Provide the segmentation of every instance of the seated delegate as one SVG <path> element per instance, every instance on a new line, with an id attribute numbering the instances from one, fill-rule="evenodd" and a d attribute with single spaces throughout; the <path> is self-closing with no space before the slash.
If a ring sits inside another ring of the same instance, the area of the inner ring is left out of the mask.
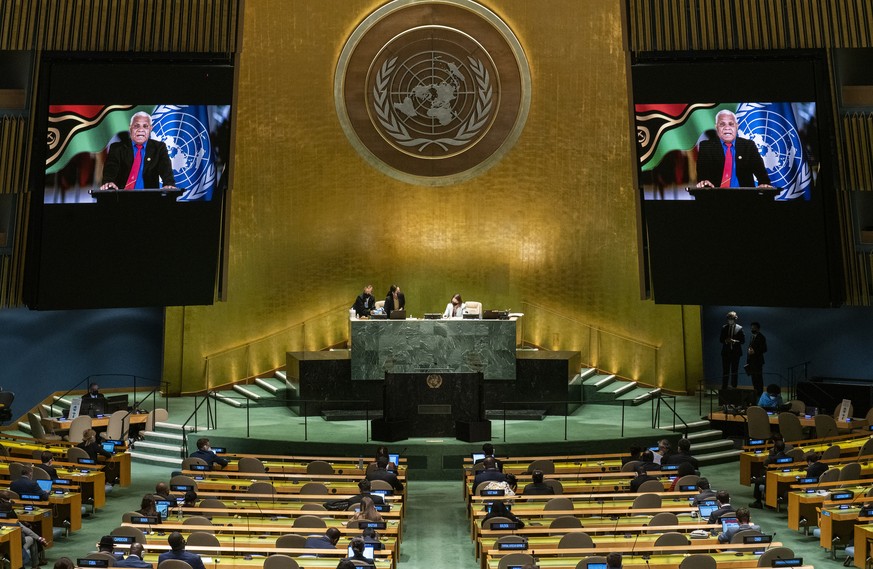
<path id="1" fill-rule="evenodd" d="M 459 293 L 454 295 L 446 307 L 443 314 L 443 318 L 462 318 L 467 306 L 463 301 L 461 295 Z"/>

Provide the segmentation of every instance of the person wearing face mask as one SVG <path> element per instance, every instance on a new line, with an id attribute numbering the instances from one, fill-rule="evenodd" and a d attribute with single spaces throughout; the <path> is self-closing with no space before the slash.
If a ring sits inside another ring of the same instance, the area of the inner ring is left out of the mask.
<path id="1" fill-rule="evenodd" d="M 175 183 L 172 165 L 166 144 L 159 140 L 151 138 L 152 126 L 151 116 L 144 112 L 137 112 L 131 118 L 129 129 L 129 138 L 115 143 L 110 146 L 103 172 L 101 190 L 135 190 L 160 188 L 162 183 L 164 188 L 175 188 Z"/>
<path id="2" fill-rule="evenodd" d="M 85 398 L 90 399 L 105 399 L 105 396 L 99 392 L 99 385 L 96 383 L 91 383 L 89 386 L 89 390 L 85 397 Z"/>
<path id="3" fill-rule="evenodd" d="M 763 382 L 763 376 L 764 354 L 767 350 L 766 338 L 760 331 L 760 324 L 757 322 L 751 322 L 751 337 L 747 352 L 747 358 L 746 369 L 750 377 L 756 396 L 760 398 L 764 391 Z"/>
<path id="4" fill-rule="evenodd" d="M 720 337 L 722 364 L 723 373 L 722 378 L 722 389 L 727 389 L 729 378 L 731 387 L 736 388 L 738 384 L 738 373 L 739 363 L 742 353 L 742 347 L 745 341 L 745 337 L 742 327 L 737 322 L 738 319 L 736 311 L 731 311 L 727 313 L 727 323 L 722 326 Z"/>
<path id="5" fill-rule="evenodd" d="M 778 412 L 784 406 L 784 402 L 781 396 L 781 389 L 776 383 L 768 385 L 766 393 L 763 393 L 758 401 L 757 405 L 768 411 Z"/>
<path id="6" fill-rule="evenodd" d="M 205 438 L 202 438 L 197 440 L 197 450 L 190 454 L 190 458 L 198 458 L 204 460 L 210 469 L 212 469 L 214 464 L 217 464 L 223 468 L 227 466 L 229 461 L 216 455 L 216 453 L 212 451 L 209 439 Z"/>
<path id="7" fill-rule="evenodd" d="M 443 318 L 462 318 L 466 308 L 466 305 L 463 301 L 460 293 L 454 295 L 444 311 Z"/>

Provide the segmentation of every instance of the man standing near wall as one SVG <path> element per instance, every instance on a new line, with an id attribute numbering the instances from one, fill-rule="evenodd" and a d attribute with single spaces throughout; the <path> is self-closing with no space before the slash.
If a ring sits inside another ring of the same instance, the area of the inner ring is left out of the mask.
<path id="1" fill-rule="evenodd" d="M 766 338 L 760 331 L 760 325 L 757 321 L 750 324 L 752 334 L 747 351 L 747 356 L 746 371 L 750 375 L 752 384 L 755 391 L 756 398 L 760 398 L 763 393 L 763 376 L 764 354 L 767 350 Z"/>
<path id="2" fill-rule="evenodd" d="M 742 346 L 745 341 L 744 333 L 742 327 L 737 323 L 738 317 L 736 311 L 731 311 L 727 313 L 727 323 L 722 326 L 720 337 L 722 364 L 723 369 L 722 382 L 722 389 L 727 389 L 729 377 L 731 387 L 736 388 L 738 384 L 738 371 L 739 363 L 742 352 Z"/>

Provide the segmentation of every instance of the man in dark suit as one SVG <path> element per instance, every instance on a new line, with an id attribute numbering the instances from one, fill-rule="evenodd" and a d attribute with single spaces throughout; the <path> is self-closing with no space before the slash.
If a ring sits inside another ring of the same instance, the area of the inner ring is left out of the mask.
<path id="1" fill-rule="evenodd" d="M 738 383 L 738 373 L 739 363 L 742 351 L 742 346 L 745 341 L 744 333 L 742 327 L 737 322 L 737 313 L 733 311 L 727 312 L 727 323 L 722 326 L 720 335 L 721 353 L 723 368 L 722 385 L 722 389 L 727 389 L 728 385 L 728 378 L 730 378 L 731 386 L 736 388 Z"/>
<path id="2" fill-rule="evenodd" d="M 171 550 L 160 554 L 158 560 L 158 564 L 168 559 L 176 559 L 187 562 L 194 569 L 205 569 L 200 555 L 185 551 L 186 541 L 180 532 L 173 532 L 169 535 L 168 540 Z"/>
<path id="3" fill-rule="evenodd" d="M 757 321 L 750 324 L 752 333 L 747 352 L 747 361 L 748 371 L 757 398 L 760 398 L 764 391 L 763 376 L 764 354 L 767 350 L 766 337 L 760 331 L 760 325 Z"/>
<path id="4" fill-rule="evenodd" d="M 213 464 L 216 464 L 223 468 L 227 466 L 228 462 L 227 460 L 216 455 L 216 454 L 211 448 L 209 439 L 205 438 L 200 438 L 197 442 L 197 450 L 190 454 L 190 458 L 198 458 L 205 461 L 210 469 L 214 468 Z"/>
<path id="5" fill-rule="evenodd" d="M 53 465 L 53 454 L 49 451 L 46 450 L 41 453 L 40 457 L 41 463 L 38 467 L 43 470 L 49 475 L 52 480 L 55 480 L 59 478 L 57 471 Z"/>
<path id="6" fill-rule="evenodd" d="M 314 535 L 307 537 L 304 548 L 311 549 L 334 549 L 340 538 L 341 532 L 336 528 L 328 528 L 323 535 Z"/>
<path id="7" fill-rule="evenodd" d="M 474 479 L 472 488 L 474 492 L 480 483 L 493 481 L 498 482 L 504 482 L 506 479 L 504 474 L 498 470 L 496 460 L 492 457 L 486 457 L 483 463 L 484 469 L 477 473 Z"/>
<path id="8" fill-rule="evenodd" d="M 134 542 L 130 547 L 129 553 L 126 558 L 116 561 L 115 566 L 119 567 L 139 569 L 151 569 L 154 564 L 143 561 L 143 556 L 144 548 L 142 544 Z"/>
<path id="9" fill-rule="evenodd" d="M 172 166 L 166 145 L 159 140 L 151 139 L 152 123 L 150 115 L 144 112 L 138 112 L 132 116 L 129 130 L 130 140 L 113 143 L 110 147 L 103 172 L 103 180 L 100 190 L 159 188 L 161 182 L 165 188 L 175 188 L 175 183 Z"/>
<path id="10" fill-rule="evenodd" d="M 679 465 L 685 462 L 689 463 L 693 467 L 695 471 L 699 471 L 699 463 L 697 459 L 691 455 L 691 444 L 689 439 L 683 438 L 677 442 L 678 451 L 669 455 L 661 460 L 661 465 Z"/>
<path id="11" fill-rule="evenodd" d="M 388 457 L 379 455 L 376 462 L 377 467 L 369 471 L 366 475 L 366 480 L 382 480 L 387 482 L 393 487 L 396 492 L 402 492 L 404 486 L 395 473 L 387 469 L 388 463 Z"/>
<path id="12" fill-rule="evenodd" d="M 730 503 L 730 493 L 724 490 L 719 490 L 716 495 L 716 500 L 719 507 L 713 511 L 707 521 L 708 524 L 713 524 L 720 523 L 719 518 L 724 515 L 735 512 L 736 510 Z"/>
<path id="13" fill-rule="evenodd" d="M 811 452 L 806 457 L 808 464 L 805 477 L 818 479 L 830 468 L 827 464 L 820 462 L 821 458 L 821 453 Z"/>
<path id="14" fill-rule="evenodd" d="M 365 496 L 373 500 L 374 504 L 379 505 L 384 504 L 384 499 L 382 495 L 378 494 L 371 494 L 371 485 L 370 480 L 364 479 L 358 482 L 360 493 L 349 498 L 348 501 L 349 505 L 360 503 Z"/>
<path id="15" fill-rule="evenodd" d="M 495 455 L 495 451 L 494 447 L 492 443 L 484 443 L 482 446 L 482 450 L 484 457 L 475 461 L 474 466 L 483 462 L 486 458 L 491 457 L 495 460 L 498 470 L 503 471 L 503 467 L 501 462 L 497 459 Z"/>
<path id="16" fill-rule="evenodd" d="M 738 127 L 735 114 L 728 110 L 722 110 L 716 116 L 715 128 L 718 136 L 718 140 L 705 140 L 699 143 L 698 169 L 698 188 L 729 187 L 755 187 L 756 180 L 759 187 L 770 187 L 770 180 L 756 144 L 750 140 L 738 136 Z"/>
<path id="17" fill-rule="evenodd" d="M 29 466 L 25 466 L 21 473 L 21 476 L 9 485 L 9 490 L 16 493 L 20 496 L 24 494 L 31 495 L 39 495 L 42 501 L 48 500 L 49 497 L 47 492 L 43 491 L 40 487 L 32 478 L 32 468 Z"/>
<path id="18" fill-rule="evenodd" d="M 544 473 L 539 470 L 534 470 L 532 474 L 532 483 L 526 485 L 523 490 L 523 495 L 550 495 L 554 494 L 554 489 L 550 486 L 544 483 Z"/>
<path id="19" fill-rule="evenodd" d="M 401 291 L 399 286 L 395 284 L 392 284 L 386 297 L 384 307 L 385 313 L 390 317 L 392 311 L 397 310 L 405 310 L 405 296 Z"/>

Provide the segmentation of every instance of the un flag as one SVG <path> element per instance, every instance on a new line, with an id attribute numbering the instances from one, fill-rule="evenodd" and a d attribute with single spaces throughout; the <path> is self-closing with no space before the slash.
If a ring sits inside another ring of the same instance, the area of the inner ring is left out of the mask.
<path id="1" fill-rule="evenodd" d="M 798 131 L 796 118 L 790 103 L 742 103 L 736 110 L 739 134 L 755 142 L 762 157 L 772 185 L 783 189 L 776 199 L 787 200 L 801 198 L 809 200 L 811 194 L 812 178 L 809 166 Z"/>
<path id="2" fill-rule="evenodd" d="M 211 201 L 216 179 L 216 171 L 212 143 L 210 137 L 208 107 L 204 105 L 162 105 L 157 107 L 152 115 L 153 129 L 152 136 L 164 142 L 167 146 L 177 186 L 185 189 L 178 201 Z"/>

